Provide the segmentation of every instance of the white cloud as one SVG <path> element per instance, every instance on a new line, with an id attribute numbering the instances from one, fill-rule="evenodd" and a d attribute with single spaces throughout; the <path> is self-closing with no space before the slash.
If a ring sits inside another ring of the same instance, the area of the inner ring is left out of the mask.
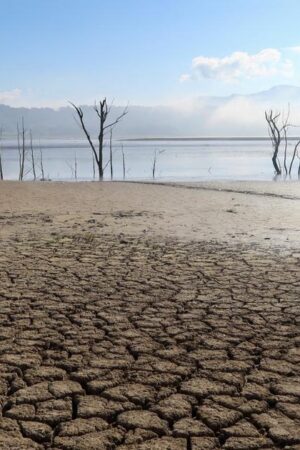
<path id="1" fill-rule="evenodd" d="M 294 53 L 299 54 L 300 54 L 300 46 L 294 46 L 290 47 L 287 47 L 286 50 L 287 50 Z"/>
<path id="2" fill-rule="evenodd" d="M 180 77 L 180 81 L 182 82 L 187 81 L 191 79 L 191 75 L 189 74 L 182 74 Z"/>
<path id="3" fill-rule="evenodd" d="M 266 48 L 255 54 L 251 55 L 246 52 L 238 51 L 222 58 L 199 56 L 194 58 L 192 62 L 192 73 L 189 78 L 202 78 L 222 80 L 227 82 L 260 77 L 268 77 L 276 75 L 289 76 L 293 75 L 293 63 L 288 59 L 283 58 L 281 53 L 278 49 L 270 48 Z M 181 81 L 188 79 L 186 74 L 181 77 Z"/>
<path id="4" fill-rule="evenodd" d="M 20 98 L 21 94 L 21 90 L 17 88 L 12 90 L 6 91 L 0 91 L 0 103 L 3 104 L 11 105 L 15 103 L 14 102 Z"/>
<path id="5" fill-rule="evenodd" d="M 54 109 L 58 109 L 63 106 L 67 106 L 67 101 L 58 99 L 50 99 L 50 100 L 38 97 L 36 93 L 31 89 L 24 91 L 18 88 L 6 91 L 0 91 L 0 104 L 2 104 L 13 107 L 29 107 L 27 108 L 36 107 L 50 107 Z"/>

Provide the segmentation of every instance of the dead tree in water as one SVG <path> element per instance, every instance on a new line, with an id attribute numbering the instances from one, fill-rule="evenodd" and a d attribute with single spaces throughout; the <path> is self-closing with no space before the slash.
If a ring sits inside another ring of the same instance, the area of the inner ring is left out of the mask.
<path id="1" fill-rule="evenodd" d="M 282 129 L 284 137 L 285 146 L 284 151 L 284 159 L 283 164 L 285 172 L 286 176 L 288 172 L 287 165 L 287 150 L 288 144 L 287 133 L 289 126 L 289 122 L 288 124 L 290 112 L 290 107 L 288 104 L 288 112 L 282 125 Z"/>
<path id="2" fill-rule="evenodd" d="M 74 166 L 74 177 L 77 182 L 77 156 L 75 151 Z"/>
<path id="3" fill-rule="evenodd" d="M 121 149 L 122 153 L 122 157 L 123 171 L 123 180 L 125 180 L 126 176 L 126 171 L 125 160 L 125 156 L 124 152 L 123 143 Z"/>
<path id="4" fill-rule="evenodd" d="M 279 156 L 280 146 L 283 139 L 284 141 L 283 167 L 286 175 L 288 174 L 291 175 L 293 165 L 296 155 L 298 155 L 298 147 L 300 143 L 300 139 L 295 145 L 291 160 L 288 169 L 287 157 L 288 139 L 287 134 L 289 127 L 294 126 L 288 123 L 289 117 L 289 108 L 288 112 L 285 116 L 280 113 L 274 113 L 271 109 L 269 112 L 265 112 L 265 117 L 268 124 L 268 128 L 269 136 L 271 140 L 273 148 L 272 162 L 275 170 L 276 175 L 281 175 L 282 171 Z M 279 122 L 281 118 L 282 120 L 281 125 Z"/>
<path id="5" fill-rule="evenodd" d="M 292 168 L 295 158 L 296 154 L 298 154 L 298 147 L 300 143 L 300 141 L 298 141 L 294 148 L 294 149 L 291 161 L 289 168 L 289 175 L 291 175 Z M 298 172 L 298 176 L 299 174 L 300 164 L 299 163 Z"/>
<path id="6" fill-rule="evenodd" d="M 279 150 L 282 138 L 281 131 L 278 124 L 278 120 L 280 116 L 280 113 L 274 114 L 272 110 L 270 110 L 270 112 L 265 111 L 265 117 L 268 124 L 268 128 L 269 134 L 272 144 L 274 151 L 273 149 L 272 161 L 276 174 L 279 175 L 281 174 L 281 170 L 280 163 L 278 157 Z"/>
<path id="7" fill-rule="evenodd" d="M 95 180 L 95 161 L 94 154 L 92 160 L 93 175 L 93 180 Z"/>
<path id="8" fill-rule="evenodd" d="M 156 167 L 157 159 L 157 150 L 155 150 L 153 161 L 152 170 L 152 177 L 154 181 L 155 178 Z"/>
<path id="9" fill-rule="evenodd" d="M 4 179 L 3 174 L 2 160 L 2 156 L 0 152 L 0 180 L 3 180 Z"/>
<path id="10" fill-rule="evenodd" d="M 35 161 L 33 147 L 32 132 L 30 129 L 30 144 L 31 154 L 32 170 L 33 175 L 34 179 L 35 181 L 36 179 L 36 174 Z"/>
<path id="11" fill-rule="evenodd" d="M 44 167 L 43 162 L 43 152 L 41 146 L 40 149 L 40 161 L 41 177 L 41 181 L 45 181 Z"/>
<path id="12" fill-rule="evenodd" d="M 109 123 L 107 123 L 111 109 L 110 105 L 109 107 L 105 98 L 97 104 L 94 105 L 94 110 L 98 117 L 99 122 L 98 139 L 98 144 L 97 149 L 93 142 L 84 122 L 84 114 L 82 108 L 70 102 L 70 103 L 75 110 L 79 119 L 81 127 L 85 135 L 92 150 L 98 170 L 98 178 L 101 182 L 103 179 L 104 171 L 103 158 L 104 138 L 107 132 L 113 129 L 122 118 L 126 115 L 128 111 L 128 107 L 125 107 L 123 111 L 116 119 Z"/>
<path id="13" fill-rule="evenodd" d="M 0 180 L 3 180 L 4 179 L 3 174 L 2 156 L 2 143 L 0 146 Z M 0 128 L 0 143 L 2 140 L 2 132 L 3 132 L 2 128 Z"/>
<path id="14" fill-rule="evenodd" d="M 20 181 L 21 167 L 21 150 L 20 139 L 20 135 L 19 126 L 17 122 L 17 143 L 19 159 L 18 158 L 19 166 L 19 179 Z"/>
<path id="15" fill-rule="evenodd" d="M 27 154 L 26 147 L 26 131 L 24 125 L 24 119 L 22 116 L 22 127 L 20 132 L 19 126 L 17 123 L 17 139 L 19 158 L 19 181 L 22 181 L 27 174 L 30 170 L 25 173 L 25 168 L 26 152 Z M 20 137 L 21 135 L 21 139 L 20 141 Z"/>
<path id="16" fill-rule="evenodd" d="M 154 153 L 153 163 L 152 168 L 152 177 L 154 180 L 156 176 L 157 162 L 157 158 L 158 160 L 157 155 L 160 154 L 161 154 L 165 152 L 165 150 L 159 150 L 157 153 L 157 148 Z"/>
<path id="17" fill-rule="evenodd" d="M 76 182 L 77 180 L 77 168 L 78 166 L 77 161 L 77 156 L 75 151 L 74 158 L 74 166 L 70 163 L 68 161 L 66 162 L 71 171 L 71 175 L 75 180 Z"/>
<path id="18" fill-rule="evenodd" d="M 113 160 L 112 143 L 112 127 L 110 130 L 110 168 L 111 180 L 113 180 Z"/>

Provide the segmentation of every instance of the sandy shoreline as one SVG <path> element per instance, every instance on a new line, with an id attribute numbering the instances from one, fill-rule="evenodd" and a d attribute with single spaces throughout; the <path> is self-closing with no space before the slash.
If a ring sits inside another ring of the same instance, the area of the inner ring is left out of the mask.
<path id="1" fill-rule="evenodd" d="M 298 449 L 300 442 L 300 284 L 300 243 L 299 239 L 300 215 L 299 184 L 245 183 L 202 183 L 171 186 L 135 183 L 36 183 L 0 182 L 0 450 L 203 450 Z"/>
<path id="2" fill-rule="evenodd" d="M 75 229 L 79 227 L 83 230 L 95 233 L 103 231 L 117 233 L 121 232 L 132 235 L 142 234 L 183 239 L 203 240 L 225 242 L 255 243 L 280 246 L 298 247 L 300 242 L 300 183 L 233 182 L 217 183 L 178 184 L 174 186 L 152 184 L 111 182 L 99 183 L 63 183 L 59 182 L 43 183 L 35 183 L 1 182 L 0 187 L 0 213 L 4 222 L 8 220 L 9 226 L 1 228 L 0 235 L 17 232 L 20 226 L 23 231 L 27 228 L 32 231 L 39 227 L 35 219 L 40 214 L 50 216 L 52 229 L 56 225 L 65 229 Z M 14 215 L 23 216 L 22 220 Z M 44 223 L 44 228 L 50 226 Z"/>

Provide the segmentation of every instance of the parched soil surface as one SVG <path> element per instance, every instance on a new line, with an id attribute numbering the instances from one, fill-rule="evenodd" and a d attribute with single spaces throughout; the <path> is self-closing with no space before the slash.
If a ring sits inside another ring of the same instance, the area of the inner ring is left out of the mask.
<path id="1" fill-rule="evenodd" d="M 300 304 L 299 253 L 237 244 L 233 246 L 201 242 L 180 242 L 175 240 L 82 233 L 65 235 L 53 232 L 19 238 L 9 236 L 2 240 L 0 254 L 0 396 L 2 408 L 0 419 L 0 449 L 20 450 L 39 449 L 74 450 L 130 449 L 153 450 L 209 450 L 221 448 L 229 450 L 274 449 L 279 448 L 300 449 Z"/>

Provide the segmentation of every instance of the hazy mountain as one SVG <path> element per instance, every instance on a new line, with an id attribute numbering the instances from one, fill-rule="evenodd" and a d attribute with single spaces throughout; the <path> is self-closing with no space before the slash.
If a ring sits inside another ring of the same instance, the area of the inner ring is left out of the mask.
<path id="1" fill-rule="evenodd" d="M 249 95 L 249 97 L 257 101 L 262 102 L 275 102 L 284 106 L 288 103 L 292 104 L 296 103 L 300 103 L 300 88 L 295 86 L 285 85 L 281 85 L 279 86 L 275 86 L 268 90 L 253 94 Z"/>
<path id="2" fill-rule="evenodd" d="M 128 114 L 115 130 L 114 137 L 154 137 L 213 136 L 249 136 L 266 135 L 266 126 L 264 118 L 264 109 L 287 109 L 289 103 L 291 111 L 291 122 L 300 124 L 300 87 L 290 86 L 275 86 L 269 90 L 249 95 L 233 95 L 225 97 L 198 97 L 192 101 L 182 102 L 172 106 L 129 106 Z M 72 108 L 68 106 L 56 110 L 49 108 L 15 108 L 0 104 L 0 126 L 4 129 L 4 136 L 14 136 L 16 132 L 16 125 L 23 118 L 27 129 L 32 129 L 34 137 L 71 138 L 79 138 L 83 137 L 82 131 L 74 119 L 74 113 Z M 97 118 L 91 106 L 84 106 L 83 109 L 87 125 L 93 137 L 97 130 Z M 111 112 L 112 119 L 122 111 L 123 107 L 113 106 Z"/>

